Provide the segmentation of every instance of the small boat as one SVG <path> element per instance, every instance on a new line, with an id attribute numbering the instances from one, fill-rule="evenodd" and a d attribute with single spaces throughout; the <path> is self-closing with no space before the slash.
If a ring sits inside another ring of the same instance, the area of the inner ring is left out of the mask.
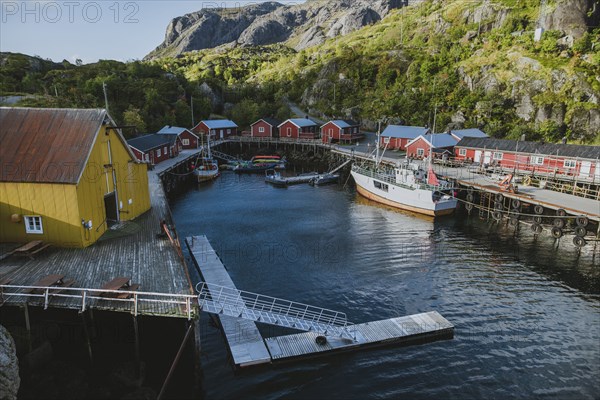
<path id="1" fill-rule="evenodd" d="M 210 139 L 211 138 L 207 137 L 207 145 L 206 156 L 198 159 L 198 163 L 194 167 L 193 172 L 198 182 L 203 182 L 215 179 L 220 175 L 219 168 L 217 160 L 213 159 L 211 154 L 210 145 Z"/>
<path id="2" fill-rule="evenodd" d="M 319 186 L 327 184 L 335 183 L 337 182 L 339 178 L 339 174 L 325 173 L 317 176 L 313 178 L 308 183 L 314 186 Z"/>
<path id="3" fill-rule="evenodd" d="M 282 176 L 280 172 L 273 169 L 265 171 L 265 182 L 270 183 L 277 186 L 285 186 L 294 184 L 307 183 L 316 177 L 318 177 L 318 173 L 314 172 L 306 173 L 295 176 L 289 177 Z"/>
<path id="4" fill-rule="evenodd" d="M 237 162 L 233 170 L 237 172 L 252 172 L 263 171 L 271 169 L 285 169 L 286 160 L 277 155 L 258 155 L 253 157 L 250 161 L 243 161 Z"/>

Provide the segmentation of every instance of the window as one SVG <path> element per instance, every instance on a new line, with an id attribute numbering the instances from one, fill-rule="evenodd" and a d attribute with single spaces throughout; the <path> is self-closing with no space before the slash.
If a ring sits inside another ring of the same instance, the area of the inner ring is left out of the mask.
<path id="1" fill-rule="evenodd" d="M 227 134 L 230 135 L 231 133 L 231 129 L 227 129 Z"/>
<path id="2" fill-rule="evenodd" d="M 291 131 L 292 131 L 290 127 L 288 127 L 287 130 L 287 136 L 290 137 L 291 137 Z"/>
<path id="3" fill-rule="evenodd" d="M 502 160 L 503 158 L 503 153 L 501 152 L 494 152 L 493 155 L 493 159 L 496 160 Z"/>
<path id="4" fill-rule="evenodd" d="M 182 139 L 182 144 L 185 146 L 189 145 L 189 139 Z"/>
<path id="5" fill-rule="evenodd" d="M 576 166 L 576 161 L 574 160 L 564 160 L 564 168 L 575 168 Z"/>
<path id="6" fill-rule="evenodd" d="M 333 129 L 331 128 L 329 128 L 328 133 L 329 137 L 333 137 Z"/>
<path id="7" fill-rule="evenodd" d="M 159 157 L 161 156 L 161 150 L 160 148 L 156 150 L 156 156 Z"/>
<path id="8" fill-rule="evenodd" d="M 355 127 L 353 131 L 355 132 L 353 133 L 358 133 L 358 128 Z"/>
<path id="9" fill-rule="evenodd" d="M 145 154 L 145 161 L 148 162 L 149 162 L 149 154 Z"/>
<path id="10" fill-rule="evenodd" d="M 39 234 L 43 234 L 42 221 L 41 216 L 24 216 L 25 225 L 26 233 Z"/>
<path id="11" fill-rule="evenodd" d="M 388 185 L 375 180 L 373 180 L 374 187 L 383 191 L 388 192 Z"/>
<path id="12" fill-rule="evenodd" d="M 258 130 L 260 133 L 264 133 L 265 132 L 265 128 L 262 126 L 260 126 Z"/>
<path id="13" fill-rule="evenodd" d="M 532 156 L 531 159 L 531 163 L 535 165 L 543 165 L 544 163 L 544 157 L 536 156 Z"/>
<path id="14" fill-rule="evenodd" d="M 390 137 L 384 137 L 383 140 L 384 144 L 388 144 L 390 141 Z"/>
<path id="15" fill-rule="evenodd" d="M 459 150 L 459 156 L 466 156 L 467 152 L 467 149 L 461 148 Z"/>
<path id="16" fill-rule="evenodd" d="M 164 150 L 164 151 L 165 156 L 168 152 L 168 149 L 165 145 Z"/>
<path id="17" fill-rule="evenodd" d="M 416 153 L 418 157 L 423 157 L 424 155 L 424 149 L 420 148 L 418 148 L 417 151 L 417 153 Z"/>

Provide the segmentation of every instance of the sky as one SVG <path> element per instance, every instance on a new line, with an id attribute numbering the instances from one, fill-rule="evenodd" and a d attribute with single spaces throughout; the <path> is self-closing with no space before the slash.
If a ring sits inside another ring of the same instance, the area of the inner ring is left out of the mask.
<path id="1" fill-rule="evenodd" d="M 0 52 L 15 52 L 38 56 L 59 62 L 65 59 L 74 63 L 77 58 L 86 63 L 94 62 L 100 59 L 111 59 L 123 61 L 141 59 L 163 41 L 166 28 L 172 18 L 205 8 L 234 7 L 260 2 L 244 0 L 232 1 L 217 0 L 213 1 L 150 0 L 134 1 L 100 0 L 89 1 L 67 0 L 62 1 L 0 0 Z M 304 1 L 278 1 L 287 4 L 296 4 Z"/>

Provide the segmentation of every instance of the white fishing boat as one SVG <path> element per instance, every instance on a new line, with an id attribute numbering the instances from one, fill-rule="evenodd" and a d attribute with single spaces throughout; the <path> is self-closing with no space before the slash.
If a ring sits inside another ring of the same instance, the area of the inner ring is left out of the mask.
<path id="1" fill-rule="evenodd" d="M 204 156 L 198 158 L 197 163 L 194 167 L 194 171 L 193 172 L 198 182 L 203 182 L 215 179 L 220 175 L 218 163 L 214 158 L 213 160 L 210 147 L 210 138 L 211 137 L 207 136 L 207 147 L 205 153 L 203 149 Z"/>
<path id="2" fill-rule="evenodd" d="M 366 162 L 352 166 L 351 174 L 355 181 L 358 193 L 371 200 L 393 207 L 430 216 L 438 216 L 450 214 L 455 210 L 458 201 L 453 195 L 453 189 L 450 183 L 437 178 L 430 161 L 426 171 L 421 163 L 412 162 L 407 159 L 398 162 L 394 165 L 382 165 L 381 161 L 383 154 L 379 155 L 379 134 L 376 149 L 375 162 Z"/>

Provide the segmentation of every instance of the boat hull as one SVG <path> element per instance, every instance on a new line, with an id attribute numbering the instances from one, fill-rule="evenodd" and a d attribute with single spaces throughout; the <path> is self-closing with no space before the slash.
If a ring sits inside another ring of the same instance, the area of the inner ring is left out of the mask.
<path id="1" fill-rule="evenodd" d="M 388 206 L 429 216 L 440 216 L 452 214 L 456 207 L 457 202 L 455 198 L 450 201 L 436 202 L 429 200 L 419 199 L 419 196 L 428 197 L 432 192 L 418 189 L 412 190 L 388 184 L 393 193 L 381 191 L 377 193 L 373 190 L 367 189 L 374 186 L 374 181 L 382 182 L 372 178 L 352 171 L 351 173 L 356 183 L 357 192 L 364 197 L 371 200 Z"/>
<path id="2" fill-rule="evenodd" d="M 199 171 L 195 173 L 196 178 L 197 182 L 202 182 L 209 181 L 215 179 L 219 176 L 219 171 L 217 170 L 215 171 L 212 170 L 208 171 Z"/>

